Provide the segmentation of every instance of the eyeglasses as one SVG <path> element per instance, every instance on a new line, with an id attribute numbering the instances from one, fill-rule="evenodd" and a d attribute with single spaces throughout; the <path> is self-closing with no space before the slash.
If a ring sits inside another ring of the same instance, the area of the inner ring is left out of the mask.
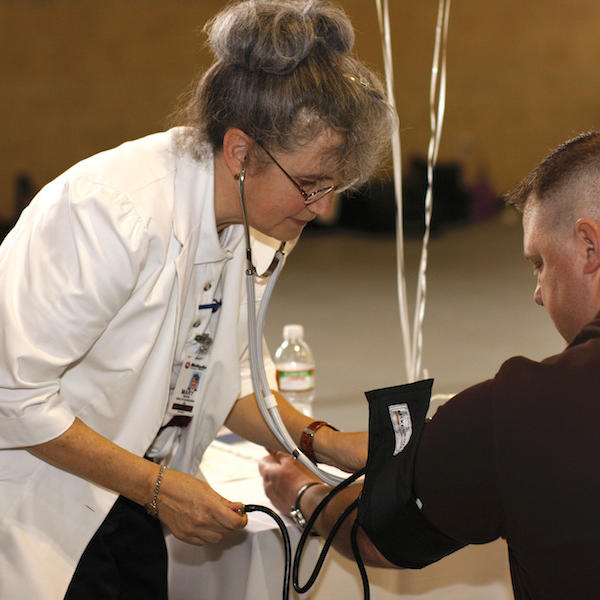
<path id="1" fill-rule="evenodd" d="M 309 193 L 304 190 L 287 172 L 267 149 L 257 141 L 258 146 L 262 149 L 298 190 L 302 196 L 305 206 L 312 204 L 319 200 L 328 194 L 336 190 L 340 186 L 334 185 L 330 185 Z"/>

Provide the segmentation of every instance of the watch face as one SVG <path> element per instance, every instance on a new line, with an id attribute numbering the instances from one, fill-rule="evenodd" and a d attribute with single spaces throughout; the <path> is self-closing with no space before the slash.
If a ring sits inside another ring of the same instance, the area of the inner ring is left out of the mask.
<path id="1" fill-rule="evenodd" d="M 294 508 L 290 511 L 290 515 L 294 522 L 301 528 L 305 528 L 306 524 L 306 520 L 299 508 Z"/>

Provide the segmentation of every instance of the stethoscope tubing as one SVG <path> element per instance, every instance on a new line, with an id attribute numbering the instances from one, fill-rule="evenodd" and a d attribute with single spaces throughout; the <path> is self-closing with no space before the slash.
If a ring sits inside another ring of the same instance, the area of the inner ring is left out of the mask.
<path id="1" fill-rule="evenodd" d="M 345 480 L 318 467 L 299 449 L 289 433 L 280 415 L 275 396 L 271 393 L 262 358 L 264 321 L 271 296 L 281 270 L 285 261 L 284 242 L 278 249 L 275 256 L 276 265 L 269 279 L 261 301 L 257 317 L 255 310 L 256 303 L 255 296 L 255 278 L 259 276 L 253 263 L 248 222 L 246 210 L 244 187 L 246 172 L 245 163 L 239 175 L 239 191 L 246 245 L 246 258 L 247 262 L 246 275 L 248 322 L 248 341 L 252 384 L 257 404 L 265 422 L 281 445 L 297 460 L 305 467 L 325 483 L 334 487 Z"/>

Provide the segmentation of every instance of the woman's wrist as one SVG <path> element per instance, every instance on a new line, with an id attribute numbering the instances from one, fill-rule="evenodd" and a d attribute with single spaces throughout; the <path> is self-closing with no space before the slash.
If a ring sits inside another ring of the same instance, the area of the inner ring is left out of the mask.
<path id="1" fill-rule="evenodd" d="M 314 462 L 319 462 L 327 464 L 333 464 L 331 461 L 333 454 L 331 449 L 334 447 L 332 434 L 338 431 L 334 426 L 324 421 L 314 421 L 302 430 L 300 441 L 300 449 Z"/>
<path id="2" fill-rule="evenodd" d="M 314 442 L 314 446 L 318 461 L 338 468 L 347 472 L 354 472 L 364 467 L 367 459 L 368 439 L 368 432 L 346 432 L 334 431 L 327 428 L 321 428 L 315 437 Z"/>
<path id="3" fill-rule="evenodd" d="M 154 518 L 158 518 L 159 514 L 157 503 L 159 493 L 164 473 L 166 469 L 166 465 L 161 465 L 159 469 L 155 483 L 152 492 L 152 498 L 149 502 L 145 503 L 144 507 L 147 513 Z"/>
<path id="4" fill-rule="evenodd" d="M 336 429 L 328 427 L 321 427 L 315 434 L 313 437 L 313 447 L 317 462 L 330 465 L 337 466 L 336 453 L 336 436 L 340 436 L 340 432 Z"/>

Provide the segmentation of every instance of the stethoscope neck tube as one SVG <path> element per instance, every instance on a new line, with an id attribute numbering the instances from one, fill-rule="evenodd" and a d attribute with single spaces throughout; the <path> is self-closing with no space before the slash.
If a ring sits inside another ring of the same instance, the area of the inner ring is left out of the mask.
<path id="1" fill-rule="evenodd" d="M 262 335 L 266 310 L 275 284 L 284 262 L 285 255 L 283 251 L 286 242 L 281 243 L 270 266 L 262 275 L 258 275 L 252 260 L 252 256 L 249 225 L 247 216 L 244 187 L 246 172 L 245 162 L 239 175 L 239 192 L 246 244 L 247 267 L 246 272 L 247 297 L 248 341 L 251 377 L 255 396 L 258 407 L 267 425 L 281 445 L 299 462 L 323 481 L 328 484 L 334 486 L 344 479 L 338 476 L 319 469 L 312 461 L 301 452 L 287 430 L 277 408 L 277 401 L 271 392 L 268 380 L 264 369 Z M 256 276 L 269 278 L 261 303 L 257 318 L 254 286 Z"/>
<path id="2" fill-rule="evenodd" d="M 247 268 L 246 275 L 253 275 L 257 272 L 253 264 L 249 228 L 247 216 L 244 187 L 245 187 L 246 168 L 247 168 L 245 160 L 238 177 L 239 184 L 239 196 L 243 222 L 244 228 L 246 252 Z"/>

